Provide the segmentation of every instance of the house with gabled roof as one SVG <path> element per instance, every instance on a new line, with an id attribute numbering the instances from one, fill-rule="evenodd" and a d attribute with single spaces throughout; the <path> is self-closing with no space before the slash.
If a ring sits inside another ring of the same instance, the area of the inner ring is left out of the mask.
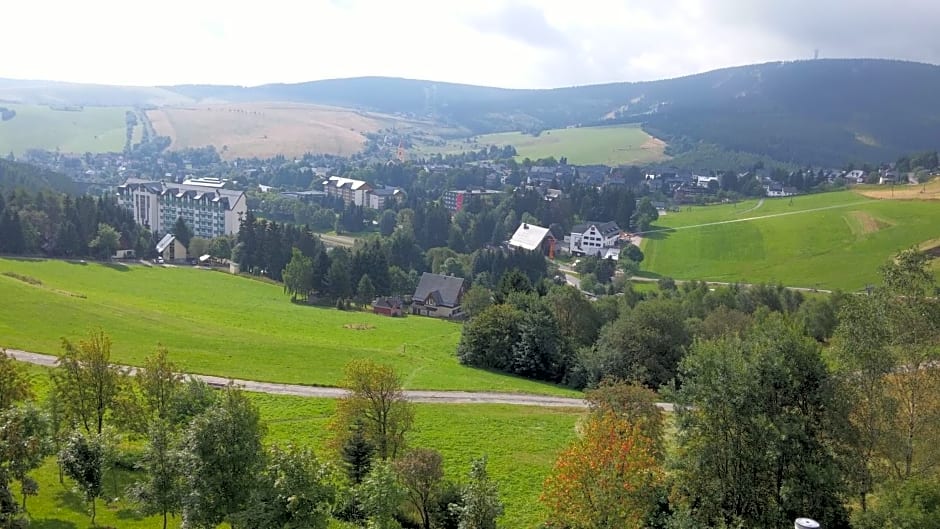
<path id="1" fill-rule="evenodd" d="M 556 240 L 549 229 L 529 223 L 522 222 L 510 239 L 508 245 L 512 248 L 520 250 L 533 251 L 539 251 L 547 255 L 553 255 Z"/>
<path id="2" fill-rule="evenodd" d="M 569 249 L 572 255 L 604 255 L 608 249 L 614 248 L 618 243 L 621 233 L 619 226 L 613 221 L 605 222 L 589 221 L 573 226 L 569 241 Z"/>
<path id="3" fill-rule="evenodd" d="M 187 257 L 188 253 L 187 249 L 172 233 L 168 233 L 159 241 L 155 248 L 157 254 L 166 262 L 181 261 L 185 261 Z"/>
<path id="4" fill-rule="evenodd" d="M 422 315 L 443 318 L 458 318 L 462 316 L 461 301 L 466 289 L 464 278 L 424 272 L 412 298 L 412 313 Z"/>

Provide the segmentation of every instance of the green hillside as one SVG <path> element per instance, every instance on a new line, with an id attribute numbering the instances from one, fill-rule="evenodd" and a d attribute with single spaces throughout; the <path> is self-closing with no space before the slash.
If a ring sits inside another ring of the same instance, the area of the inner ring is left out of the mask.
<path id="1" fill-rule="evenodd" d="M 466 140 L 456 140 L 439 147 L 431 146 L 422 147 L 420 151 L 425 154 L 436 153 L 448 154 L 482 149 L 492 145 L 502 146 L 511 145 L 516 148 L 518 161 L 527 158 L 534 160 L 550 157 L 566 157 L 571 164 L 600 164 L 611 165 L 644 164 L 663 160 L 665 144 L 648 134 L 637 124 L 568 128 L 542 131 L 538 136 L 519 132 L 495 133 L 477 136 Z"/>
<path id="2" fill-rule="evenodd" d="M 461 328 L 459 324 L 424 317 L 390 318 L 363 312 L 349 312 L 291 304 L 280 286 L 218 272 L 186 268 L 174 268 L 0 259 L 0 342 L 0 346 L 56 354 L 61 351 L 60 338 L 78 339 L 98 326 L 110 334 L 114 342 L 113 358 L 120 363 L 138 364 L 161 343 L 176 355 L 180 366 L 190 372 L 257 380 L 316 385 L 337 385 L 349 360 L 367 358 L 391 365 L 403 375 L 405 388 L 507 391 L 570 395 L 576 392 L 554 386 L 461 366 L 454 355 Z M 4 274 L 8 272 L 40 280 L 41 287 Z"/>
<path id="3" fill-rule="evenodd" d="M 647 234 L 643 247 L 646 257 L 642 268 L 649 273 L 677 278 L 735 282 L 780 282 L 786 285 L 832 289 L 856 290 L 877 282 L 879 267 L 898 250 L 940 237 L 940 208 L 935 201 L 874 200 L 847 190 L 843 192 L 764 200 L 762 204 L 756 200 L 717 206 L 696 207 L 661 217 L 652 233 Z"/>
<path id="4" fill-rule="evenodd" d="M 130 108 L 122 107 L 83 107 L 79 110 L 54 110 L 48 106 L 12 104 L 2 103 L 4 107 L 15 110 L 16 114 L 14 118 L 6 121 L 0 121 L 0 153 L 6 154 L 12 152 L 16 155 L 21 155 L 29 148 L 39 148 L 70 153 L 101 152 L 120 152 L 124 148 L 126 135 L 125 112 Z"/>

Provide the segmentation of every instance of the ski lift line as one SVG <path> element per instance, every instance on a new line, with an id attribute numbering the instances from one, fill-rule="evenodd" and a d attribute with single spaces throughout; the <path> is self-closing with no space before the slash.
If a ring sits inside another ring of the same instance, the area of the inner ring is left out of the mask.
<path id="1" fill-rule="evenodd" d="M 641 235 L 654 233 L 674 231 L 728 224 L 766 219 L 793 215 L 843 208 L 869 203 L 871 201 L 859 201 L 850 203 L 822 207 L 796 211 L 777 213 L 760 216 L 737 219 L 726 220 L 687 226 L 657 228 L 640 232 L 632 232 L 636 235 Z"/>

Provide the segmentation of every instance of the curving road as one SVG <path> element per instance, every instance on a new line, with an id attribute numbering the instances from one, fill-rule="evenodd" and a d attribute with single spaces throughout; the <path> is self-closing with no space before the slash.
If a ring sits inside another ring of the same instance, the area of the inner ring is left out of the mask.
<path id="1" fill-rule="evenodd" d="M 483 404 L 499 404 L 565 408 L 582 408 L 587 406 L 583 399 L 509 393 L 452 391 L 408 390 L 404 394 L 409 401 L 423 403 L 466 404 L 478 403 Z M 232 383 L 247 391 L 284 395 L 321 398 L 341 398 L 348 392 L 340 388 L 253 381 L 205 375 L 190 374 L 191 377 L 201 380 L 214 387 L 220 387 Z M 11 349 L 6 349 L 7 354 L 18 361 L 49 367 L 54 367 L 58 361 L 56 356 Z M 673 405 L 669 403 L 658 403 L 659 407 L 666 411 L 673 411 Z M 130 366 L 120 366 L 128 369 L 132 375 L 136 370 Z"/>

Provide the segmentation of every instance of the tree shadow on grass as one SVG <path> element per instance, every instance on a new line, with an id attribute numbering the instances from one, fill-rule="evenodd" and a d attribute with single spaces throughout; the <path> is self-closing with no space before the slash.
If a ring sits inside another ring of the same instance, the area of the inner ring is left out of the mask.
<path id="1" fill-rule="evenodd" d="M 125 520 L 132 520 L 139 521 L 145 518 L 137 511 L 133 509 L 129 508 L 123 508 L 116 511 L 115 514 L 118 519 Z"/>
<path id="2" fill-rule="evenodd" d="M 79 494 L 71 490 L 64 490 L 56 492 L 55 497 L 56 503 L 59 507 L 71 510 L 71 511 L 83 514 L 87 514 L 90 508 L 89 504 L 85 502 L 83 497 Z"/>
<path id="3" fill-rule="evenodd" d="M 645 239 L 656 240 L 666 240 L 670 235 L 676 231 L 674 228 L 652 225 L 651 225 L 649 229 L 641 234 L 641 237 Z"/>
<path id="4" fill-rule="evenodd" d="M 13 261 L 28 262 L 43 262 L 48 259 L 43 258 L 33 257 L 11 256 L 5 256 L 4 259 Z"/>
<path id="5" fill-rule="evenodd" d="M 49 518 L 44 518 L 42 519 L 31 519 L 30 522 L 29 527 L 33 529 L 77 529 L 77 525 L 73 522 Z"/>
<path id="6" fill-rule="evenodd" d="M 117 271 L 123 272 L 127 272 L 131 270 L 129 266 L 119 263 L 101 263 L 101 266 Z"/>

